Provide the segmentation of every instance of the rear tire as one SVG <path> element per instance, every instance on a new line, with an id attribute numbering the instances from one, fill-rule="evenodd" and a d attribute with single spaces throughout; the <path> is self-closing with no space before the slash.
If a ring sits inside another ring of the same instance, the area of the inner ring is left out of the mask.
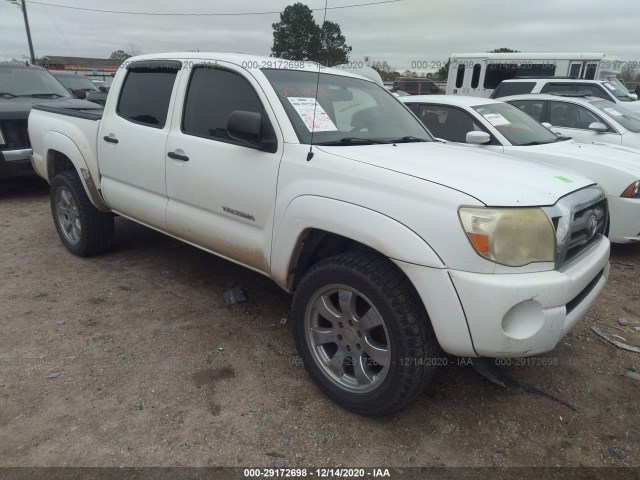
<path id="1" fill-rule="evenodd" d="M 75 171 L 69 170 L 60 173 L 54 177 L 51 185 L 50 200 L 53 219 L 59 236 L 63 244 L 71 253 L 83 257 L 95 255 L 107 251 L 112 247 L 114 238 L 114 220 L 112 214 L 98 211 L 88 198 L 81 180 Z"/>
<path id="2" fill-rule="evenodd" d="M 302 278 L 294 295 L 292 313 L 295 343 L 307 371 L 323 392 L 344 408 L 363 415 L 378 416 L 389 414 L 403 408 L 418 396 L 434 375 L 440 350 L 424 307 L 411 283 L 391 261 L 376 254 L 365 252 L 349 252 L 326 259 L 313 266 Z"/>

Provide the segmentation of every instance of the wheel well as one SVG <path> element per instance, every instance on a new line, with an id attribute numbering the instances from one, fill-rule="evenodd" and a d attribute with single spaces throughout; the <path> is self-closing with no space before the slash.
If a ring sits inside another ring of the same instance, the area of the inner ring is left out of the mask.
<path id="1" fill-rule="evenodd" d="M 50 181 L 52 181 L 54 177 L 62 171 L 75 170 L 75 166 L 67 156 L 57 151 L 53 150 L 48 152 L 47 170 L 47 174 Z"/>
<path id="2" fill-rule="evenodd" d="M 313 265 L 326 258 L 349 251 L 374 251 L 373 249 L 359 242 L 337 234 L 317 229 L 309 229 L 303 233 L 297 249 L 296 254 L 291 264 L 289 275 L 289 284 L 293 292 L 303 275 Z"/>

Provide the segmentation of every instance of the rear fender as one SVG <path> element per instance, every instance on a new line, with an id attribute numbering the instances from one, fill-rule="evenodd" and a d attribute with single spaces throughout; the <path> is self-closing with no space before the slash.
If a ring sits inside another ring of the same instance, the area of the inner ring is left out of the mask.
<path id="1" fill-rule="evenodd" d="M 47 179 L 50 184 L 55 174 L 55 163 L 56 153 L 61 154 L 68 158 L 81 178 L 85 191 L 93 205 L 99 210 L 105 212 L 111 211 L 104 201 L 97 186 L 96 180 L 78 146 L 68 137 L 58 132 L 47 132 L 43 140 L 43 145 L 47 145 L 46 160 L 46 165 Z"/>

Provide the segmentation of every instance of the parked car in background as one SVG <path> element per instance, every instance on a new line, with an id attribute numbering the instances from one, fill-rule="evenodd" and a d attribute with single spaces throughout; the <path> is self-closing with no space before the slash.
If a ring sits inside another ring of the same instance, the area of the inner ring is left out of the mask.
<path id="1" fill-rule="evenodd" d="M 37 66 L 0 65 L 0 180 L 16 176 L 30 175 L 34 174 L 31 164 L 31 145 L 27 130 L 27 120 L 33 104 L 64 106 L 70 108 L 94 108 L 98 106 L 93 103 L 73 99 L 67 90 L 46 70 Z"/>
<path id="2" fill-rule="evenodd" d="M 530 356 L 553 349 L 563 336 L 583 317 L 604 286 L 609 273 L 609 241 L 603 236 L 608 216 L 605 193 L 591 179 L 575 174 L 569 184 L 563 171 L 490 153 L 470 152 L 437 143 L 410 111 L 376 81 L 336 69 L 318 69 L 317 64 L 235 54 L 189 52 L 135 56 L 117 73 L 105 112 L 93 115 L 37 106 L 29 119 L 34 168 L 51 184 L 51 213 L 62 244 L 79 257 L 105 252 L 114 244 L 114 212 L 264 274 L 294 296 L 291 317 L 296 345 L 307 371 L 322 391 L 345 408 L 362 414 L 383 415 L 402 408 L 419 395 L 438 367 L 439 347 L 458 356 Z"/>
<path id="3" fill-rule="evenodd" d="M 640 113 L 631 112 L 624 107 L 602 99 L 586 95 L 556 95 L 530 94 L 505 97 L 500 100 L 512 104 L 542 123 L 549 124 L 554 132 L 587 141 L 608 143 L 640 149 Z"/>
<path id="4" fill-rule="evenodd" d="M 449 142 L 465 145 L 471 149 L 480 149 L 542 164 L 548 164 L 585 175 L 598 182 L 606 190 L 610 213 L 610 225 L 608 234 L 611 241 L 618 243 L 634 243 L 640 241 L 640 150 L 606 145 L 577 142 L 568 137 L 558 136 L 513 105 L 499 101 L 477 97 L 451 96 L 428 96 L 424 97 L 406 97 L 402 99 L 435 136 Z M 567 180 L 572 176 L 568 172 Z"/>
<path id="5" fill-rule="evenodd" d="M 395 79 L 391 90 L 392 92 L 399 91 L 405 92 L 410 95 L 418 95 L 441 94 L 446 93 L 434 82 L 428 79 L 413 77 L 399 77 Z"/>
<path id="6" fill-rule="evenodd" d="M 106 87 L 101 89 L 93 83 L 90 79 L 83 75 L 72 72 L 53 70 L 50 72 L 57 80 L 61 82 L 68 91 L 77 98 L 87 100 L 105 106 L 108 90 Z"/>
<path id="7" fill-rule="evenodd" d="M 532 93 L 541 93 L 565 95 L 591 96 L 612 102 L 629 110 L 640 114 L 640 102 L 635 94 L 631 93 L 618 79 L 610 80 L 589 80 L 542 78 L 520 78 L 522 79 L 505 80 L 496 88 L 490 98 L 496 99 L 516 95 Z"/>
<path id="8" fill-rule="evenodd" d="M 577 79 L 615 81 L 621 73 L 625 63 L 613 56 L 603 53 L 522 53 L 518 52 L 502 53 L 491 53 L 453 54 L 450 58 L 450 63 L 447 81 L 447 94 L 467 95 L 488 97 L 497 86 L 503 81 L 519 77 L 569 77 Z"/>

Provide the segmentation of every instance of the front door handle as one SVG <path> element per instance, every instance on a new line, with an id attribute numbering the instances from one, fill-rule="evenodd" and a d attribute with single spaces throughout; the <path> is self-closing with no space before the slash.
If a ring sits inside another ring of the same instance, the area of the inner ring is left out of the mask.
<path id="1" fill-rule="evenodd" d="M 167 154 L 169 158 L 171 158 L 175 160 L 185 161 L 189 161 L 189 157 L 185 155 L 179 154 L 174 152 L 170 152 Z"/>
<path id="2" fill-rule="evenodd" d="M 117 144 L 119 142 L 117 138 L 109 136 L 105 136 L 104 135 L 103 140 L 108 142 L 111 143 Z"/>

